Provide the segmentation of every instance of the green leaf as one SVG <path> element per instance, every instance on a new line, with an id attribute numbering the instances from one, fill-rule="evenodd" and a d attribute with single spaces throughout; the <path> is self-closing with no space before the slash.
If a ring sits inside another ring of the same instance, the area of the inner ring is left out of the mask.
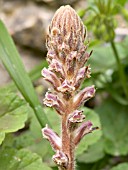
<path id="1" fill-rule="evenodd" d="M 79 162 L 88 163 L 92 163 L 97 161 L 101 159 L 105 156 L 104 149 L 104 142 L 102 137 L 100 140 L 99 140 L 94 144 L 88 147 L 88 149 L 82 154 L 78 156 L 80 157 L 77 157 L 77 161 Z"/>
<path id="2" fill-rule="evenodd" d="M 124 155 L 128 154 L 128 144 L 127 146 L 128 140 L 128 116 L 127 109 L 128 111 L 128 106 L 123 106 L 116 102 L 110 98 L 109 99 L 103 102 L 101 106 L 100 106 L 95 110 L 99 113 L 100 117 L 102 126 L 104 138 L 105 138 L 105 145 L 104 143 L 105 150 L 107 153 L 115 156 Z"/>
<path id="3" fill-rule="evenodd" d="M 31 134 L 27 137 L 31 136 L 32 140 L 33 138 L 33 144 L 32 142 L 30 147 L 28 144 L 28 146 L 32 151 L 37 153 L 43 158 L 46 160 L 50 158 L 50 161 L 52 161 L 51 158 L 53 156 L 54 152 L 53 152 L 51 147 L 49 143 L 46 139 L 44 139 L 41 131 L 39 123 L 36 119 L 34 115 L 32 118 L 32 120 L 30 126 L 30 130 L 29 134 Z M 52 113 L 52 111 L 47 113 L 47 111 L 45 108 L 45 112 L 47 116 L 48 114 L 49 119 L 52 119 L 52 116 L 51 118 L 50 113 Z M 54 130 L 56 129 L 56 125 L 54 124 L 50 121 L 49 121 L 52 126 L 53 128 L 54 126 Z M 55 116 L 54 113 L 53 115 Z"/>
<path id="4" fill-rule="evenodd" d="M 107 88 L 107 90 L 113 98 L 115 100 L 121 104 L 122 105 L 128 105 L 128 103 L 127 99 L 125 99 L 123 95 L 122 97 L 119 93 L 119 91 L 117 94 L 117 89 L 113 88 L 110 84 L 111 87 Z M 116 84 L 117 84 L 117 83 L 116 82 Z"/>
<path id="5" fill-rule="evenodd" d="M 128 163 L 122 163 L 110 169 L 111 170 L 128 170 Z"/>
<path id="6" fill-rule="evenodd" d="M 14 132 L 24 127 L 25 121 L 27 120 L 27 116 L 30 111 L 30 109 L 25 101 L 21 99 L 15 94 L 6 89 L 2 88 L 4 89 L 0 89 L 0 145 L 4 139 L 6 133 Z"/>
<path id="7" fill-rule="evenodd" d="M 12 148 L 4 148 L 0 150 L 0 170 L 44 170 L 42 169 L 47 170 L 53 170 L 45 164 L 43 163 L 42 162 L 41 158 L 36 154 L 24 149 L 20 150 L 19 151 Z"/>
<path id="8" fill-rule="evenodd" d="M 32 151 L 33 152 L 37 153 L 39 155 L 44 159 L 42 160 L 50 161 L 48 162 L 52 161 L 51 157 L 53 156 L 54 152 L 53 152 L 51 147 L 49 143 L 46 139 L 44 139 L 42 134 L 40 125 L 35 116 L 36 115 L 30 115 L 30 119 L 31 121 L 30 125 L 29 130 L 16 137 L 15 136 L 14 142 L 15 148 L 19 149 L 24 148 L 26 148 Z M 50 111 L 52 115 L 52 109 L 47 108 L 49 109 L 45 109 L 47 115 L 47 110 L 48 112 L 48 117 L 50 114 L 49 111 Z M 53 124 L 51 124 L 54 126 L 57 126 Z M 55 117 L 57 116 L 53 114 Z M 51 116 L 49 118 L 50 120 Z"/>
<path id="9" fill-rule="evenodd" d="M 97 142 L 100 138 L 102 133 L 101 128 L 100 130 L 96 130 L 92 133 L 89 134 L 84 137 L 78 146 L 77 150 L 76 151 L 76 155 L 78 156 L 88 149 L 89 146 Z M 93 124 L 94 127 L 98 127 L 100 128 L 101 126 L 99 117 L 93 110 L 83 107 L 82 110 L 83 110 L 86 117 L 85 121 L 90 120 Z"/>
<path id="10" fill-rule="evenodd" d="M 14 44 L 12 39 L 11 38 L 4 25 L 1 20 L 0 22 L 0 58 L 2 61 L 7 70 L 14 81 L 16 85 L 20 91 L 23 96 L 33 109 L 36 115 L 36 116 L 42 127 L 48 122 L 46 116 L 43 111 L 40 103 L 34 89 L 31 81 L 24 67 L 20 57 Z"/>
<path id="11" fill-rule="evenodd" d="M 96 162 L 92 163 L 87 163 L 77 162 L 78 168 L 77 166 L 77 170 L 109 170 L 105 168 L 107 167 L 108 169 L 111 161 L 111 159 L 110 155 L 105 155 L 104 158 Z"/>
<path id="12" fill-rule="evenodd" d="M 106 46 L 97 46 L 90 49 L 93 49 L 93 51 L 90 61 L 89 59 L 90 66 L 91 64 L 92 73 L 101 73 L 106 71 L 104 70 L 113 69 L 113 70 L 117 69 L 116 62 L 114 54 L 110 45 Z M 128 35 L 122 42 L 118 43 L 116 43 L 116 47 L 119 54 L 120 59 L 122 60 L 126 58 L 127 58 L 128 54 L 127 46 L 128 44 Z"/>
<path id="13" fill-rule="evenodd" d="M 0 144 L 1 144 L 5 137 L 5 133 L 4 132 L 0 132 Z"/>
<path id="14" fill-rule="evenodd" d="M 121 4 L 119 5 L 124 6 L 127 1 L 128 0 L 116 0 L 115 3 L 116 4 Z"/>

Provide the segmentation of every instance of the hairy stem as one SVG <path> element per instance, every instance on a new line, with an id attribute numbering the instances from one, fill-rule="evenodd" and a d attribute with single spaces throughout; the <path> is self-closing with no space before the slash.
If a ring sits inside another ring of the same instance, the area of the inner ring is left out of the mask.
<path id="1" fill-rule="evenodd" d="M 67 170 L 75 170 L 74 163 L 74 153 L 75 145 L 73 141 L 73 135 L 68 132 L 67 123 L 67 121 L 68 115 L 65 114 L 62 118 L 62 150 L 68 157 L 69 161 Z"/>
<path id="2" fill-rule="evenodd" d="M 123 67 L 120 60 L 116 47 L 114 41 L 111 41 L 111 46 L 113 50 L 116 60 L 118 68 L 120 80 L 125 94 L 127 99 L 128 99 L 128 93 L 127 86 L 126 77 L 124 72 Z"/>

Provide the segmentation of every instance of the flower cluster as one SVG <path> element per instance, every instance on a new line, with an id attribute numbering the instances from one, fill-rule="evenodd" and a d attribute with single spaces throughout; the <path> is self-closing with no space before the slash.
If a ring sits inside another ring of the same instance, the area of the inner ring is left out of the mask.
<path id="1" fill-rule="evenodd" d="M 49 27 L 49 34 L 47 37 L 47 47 L 48 51 L 47 56 L 47 60 L 49 64 L 49 67 L 42 70 L 42 74 L 45 80 L 51 83 L 52 87 L 45 95 L 44 104 L 49 107 L 53 107 L 62 118 L 62 133 L 60 137 L 51 129 L 47 125 L 42 131 L 44 138 L 48 139 L 52 147 L 56 153 L 53 157 L 54 162 L 62 169 L 72 169 L 73 165 L 71 165 L 73 161 L 73 153 L 75 148 L 84 136 L 96 129 L 92 127 L 91 121 L 84 122 L 85 116 L 81 110 L 78 110 L 83 103 L 91 98 L 95 95 L 95 90 L 94 86 L 86 87 L 83 90 L 79 91 L 79 88 L 82 82 L 86 78 L 90 78 L 90 66 L 85 66 L 85 64 L 88 60 L 91 54 L 86 52 L 87 48 L 84 44 L 85 37 L 86 35 L 85 28 L 82 22 L 79 17 L 74 10 L 68 5 L 59 8 L 55 14 Z"/>

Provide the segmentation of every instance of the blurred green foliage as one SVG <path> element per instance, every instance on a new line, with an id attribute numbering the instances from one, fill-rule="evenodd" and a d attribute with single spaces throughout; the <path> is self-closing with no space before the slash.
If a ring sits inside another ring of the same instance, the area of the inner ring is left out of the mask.
<path id="1" fill-rule="evenodd" d="M 87 104 L 95 109 L 92 110 L 86 107 L 83 108 L 87 120 L 89 119 L 93 121 L 94 126 L 99 126 L 100 130 L 89 135 L 82 141 L 76 151 L 77 170 L 128 170 L 128 124 L 127 126 L 128 118 L 128 100 L 127 96 L 128 86 L 128 36 L 119 42 L 115 42 L 115 36 L 116 38 L 115 30 L 119 23 L 116 16 L 119 15 L 125 19 L 127 26 L 128 16 L 128 12 L 125 7 L 127 0 L 88 0 L 87 3 L 88 6 L 82 9 L 78 12 L 88 30 L 89 34 L 95 39 L 91 41 L 89 49 L 93 49 L 93 53 L 88 64 L 90 64 L 92 69 L 92 76 L 90 80 L 84 81 L 83 86 L 86 86 L 93 83 L 96 87 L 97 91 L 95 99 Z M 43 67 L 47 65 L 44 61 L 39 65 L 35 67 L 28 75 L 25 70 L 15 46 L 1 21 L 0 30 L 0 57 L 15 83 L 11 83 L 4 88 L 0 88 L 0 144 L 1 142 L 0 151 L 0 170 L 20 170 L 18 169 L 27 170 L 40 170 L 44 169 L 49 170 L 51 169 L 56 170 L 57 168 L 51 159 L 53 152 L 48 142 L 42 139 L 41 128 L 47 121 L 46 115 L 47 116 L 51 125 L 53 126 L 55 131 L 59 133 L 60 129 L 59 118 L 57 114 L 56 115 L 52 109 L 42 107 L 36 95 L 32 82 L 36 80 L 41 76 L 40 72 Z M 17 95 L 18 90 L 22 94 L 22 98 Z M 39 110 L 36 110 L 37 106 L 39 106 Z M 41 121 L 39 121 L 41 115 Z"/>

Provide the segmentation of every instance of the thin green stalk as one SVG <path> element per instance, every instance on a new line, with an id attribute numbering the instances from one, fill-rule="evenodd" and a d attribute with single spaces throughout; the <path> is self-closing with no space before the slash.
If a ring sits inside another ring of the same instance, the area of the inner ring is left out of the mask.
<path id="1" fill-rule="evenodd" d="M 42 128 L 43 127 L 48 123 L 48 120 L 45 114 L 40 102 L 33 86 L 32 82 L 25 69 L 20 56 L 13 41 L 8 32 L 3 22 L 0 19 L 0 59 L 4 65 L 14 82 L 17 87 L 26 101 L 27 101 L 34 111 L 35 115 L 37 118 Z M 31 72 L 31 77 L 33 74 L 33 72 Z M 35 79 L 35 77 L 32 77 L 32 79 Z"/>
<path id="2" fill-rule="evenodd" d="M 120 80 L 125 94 L 127 99 L 128 99 L 128 91 L 126 77 L 124 72 L 123 67 L 120 60 L 116 47 L 114 41 L 111 41 L 111 46 L 113 50 L 116 60 L 118 68 Z"/>

